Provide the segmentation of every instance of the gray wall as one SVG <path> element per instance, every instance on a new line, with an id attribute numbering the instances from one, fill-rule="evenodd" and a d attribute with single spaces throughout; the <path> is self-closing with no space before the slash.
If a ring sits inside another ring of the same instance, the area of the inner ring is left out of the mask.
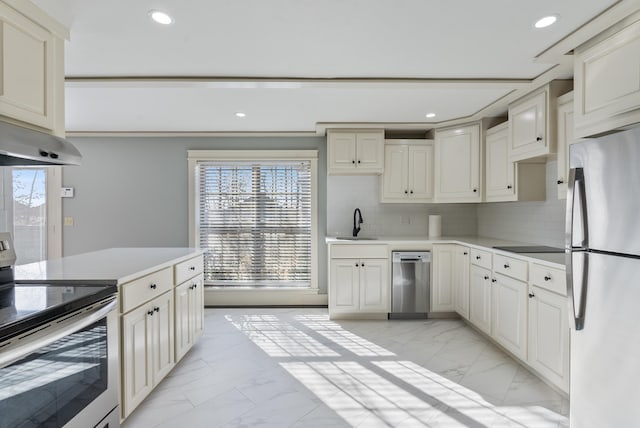
<path id="1" fill-rule="evenodd" d="M 560 247 L 564 247 L 565 209 L 566 199 L 558 200 L 557 195 L 557 161 L 549 161 L 546 166 L 546 201 L 534 202 L 520 202 L 490 203 L 480 204 L 477 209 L 478 219 L 478 234 L 482 236 Z"/>
<path id="2" fill-rule="evenodd" d="M 239 150 L 278 149 L 315 149 L 319 150 L 318 171 L 318 228 L 319 286 L 322 292 L 326 292 L 326 246 L 324 239 L 326 232 L 326 151 L 325 138 L 318 137 L 300 138 L 246 138 L 242 137 L 216 138 L 69 138 L 83 155 L 82 165 L 65 167 L 63 174 L 63 186 L 75 187 L 75 197 L 63 199 L 63 217 L 74 217 L 74 225 L 63 227 L 63 255 L 67 256 L 112 247 L 165 247 L 188 246 L 188 215 L 187 150 L 196 149 L 235 149 Z"/>

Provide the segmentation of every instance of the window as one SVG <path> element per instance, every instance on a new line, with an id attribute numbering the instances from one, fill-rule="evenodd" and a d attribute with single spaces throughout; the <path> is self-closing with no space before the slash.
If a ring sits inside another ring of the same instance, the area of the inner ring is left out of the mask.
<path id="1" fill-rule="evenodd" d="M 17 259 L 16 264 L 25 264 L 53 257 L 60 256 L 60 232 L 58 223 L 60 216 L 60 199 L 51 197 L 51 191 L 60 186 L 60 169 L 53 167 L 6 167 L 4 171 L 3 181 L 4 205 L 4 220 L 3 229 L 10 232 L 14 241 L 15 250 Z"/>
<path id="2" fill-rule="evenodd" d="M 307 152 L 276 151 L 268 152 L 207 151 L 207 156 L 203 159 L 203 153 L 190 150 L 189 154 L 194 184 L 195 225 L 194 230 L 195 245 L 206 250 L 205 257 L 205 280 L 208 284 L 220 286 L 283 287 L 314 287 L 313 274 L 315 251 L 315 187 L 316 151 L 311 158 Z M 292 158 L 292 153 L 306 156 Z"/>

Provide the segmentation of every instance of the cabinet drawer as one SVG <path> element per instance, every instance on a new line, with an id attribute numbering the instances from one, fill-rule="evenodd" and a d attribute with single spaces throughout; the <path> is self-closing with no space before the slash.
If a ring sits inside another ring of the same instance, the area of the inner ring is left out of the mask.
<path id="1" fill-rule="evenodd" d="M 493 271 L 506 275 L 522 281 L 527 281 L 527 267 L 528 263 L 526 261 L 505 256 L 498 254 L 494 254 L 493 261 Z"/>
<path id="2" fill-rule="evenodd" d="M 531 283 L 536 286 L 566 296 L 566 276 L 565 271 L 533 263 L 531 265 Z"/>
<path id="3" fill-rule="evenodd" d="M 492 266 L 492 254 L 491 252 L 473 248 L 471 248 L 470 251 L 471 258 L 470 260 L 471 264 L 473 264 L 490 270 Z"/>
<path id="4" fill-rule="evenodd" d="M 171 268 L 169 267 L 159 271 L 122 285 L 121 287 L 122 307 L 122 312 L 124 313 L 152 299 L 173 288 L 173 281 Z"/>
<path id="5" fill-rule="evenodd" d="M 332 245 L 331 250 L 331 258 L 352 258 L 356 259 L 365 258 L 389 259 L 388 248 L 386 245 L 376 245 L 366 244 L 364 245 Z"/>
<path id="6" fill-rule="evenodd" d="M 201 255 L 183 262 L 179 263 L 175 265 L 175 283 L 180 284 L 185 281 L 203 272 L 204 265 L 203 256 Z"/>

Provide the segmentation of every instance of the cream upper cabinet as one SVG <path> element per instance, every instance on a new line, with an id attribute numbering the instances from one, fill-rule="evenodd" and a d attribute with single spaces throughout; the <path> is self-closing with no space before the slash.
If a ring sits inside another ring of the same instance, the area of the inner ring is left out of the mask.
<path id="1" fill-rule="evenodd" d="M 0 35 L 2 42 L 0 53 L 0 115 L 19 124 L 35 126 L 60 136 L 64 135 L 64 39 L 68 37 L 68 31 L 31 3 L 26 1 L 0 2 Z"/>
<path id="2" fill-rule="evenodd" d="M 390 308 L 389 279 L 389 267 L 388 250 L 386 245 L 350 244 L 346 245 L 330 245 L 329 280 L 328 294 L 329 300 L 329 313 L 331 317 L 342 314 L 351 315 L 365 313 L 375 313 L 384 314 L 388 313 Z"/>
<path id="3" fill-rule="evenodd" d="M 574 123 L 573 100 L 573 91 L 558 98 L 557 103 L 557 140 L 558 144 L 557 153 L 557 172 L 558 176 L 557 181 L 558 199 L 566 199 L 567 187 L 569 168 L 569 145 L 574 142 Z"/>
<path id="4" fill-rule="evenodd" d="M 509 155 L 511 161 L 518 161 L 551 155 L 556 153 L 556 129 L 555 100 L 561 94 L 571 89 L 571 82 L 565 81 L 553 81 L 510 105 L 508 109 L 509 137 L 510 148 Z"/>
<path id="5" fill-rule="evenodd" d="M 384 167 L 384 130 L 327 130 L 328 158 L 328 174 L 382 174 Z"/>
<path id="6" fill-rule="evenodd" d="M 435 131 L 435 190 L 434 194 L 436 202 L 482 202 L 481 184 L 481 127 L 479 123 L 470 125 Z"/>
<path id="7" fill-rule="evenodd" d="M 485 201 L 490 202 L 515 201 L 538 201 L 546 199 L 546 164 L 540 161 L 514 162 L 510 160 L 509 124 L 505 122 L 487 130 L 485 142 L 486 152 L 485 160 L 486 164 L 485 170 L 486 178 Z"/>
<path id="8" fill-rule="evenodd" d="M 640 13 L 636 13 L 595 38 L 574 50 L 575 108 L 575 137 L 580 138 L 592 136 L 640 122 Z"/>
<path id="9" fill-rule="evenodd" d="M 515 171 L 516 167 L 515 163 L 509 160 L 509 139 L 508 124 L 504 123 L 487 130 L 485 145 L 486 145 L 486 201 L 503 200 L 508 200 L 515 197 Z"/>
<path id="10" fill-rule="evenodd" d="M 384 160 L 385 164 L 384 172 L 381 176 L 381 202 L 399 202 L 403 203 L 416 202 L 423 203 L 433 201 L 433 177 L 434 149 L 432 140 L 386 140 Z"/>

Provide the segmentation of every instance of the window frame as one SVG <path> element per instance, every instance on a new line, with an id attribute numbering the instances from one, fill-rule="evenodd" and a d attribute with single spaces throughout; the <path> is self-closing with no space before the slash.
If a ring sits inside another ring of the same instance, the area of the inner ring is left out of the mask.
<path id="1" fill-rule="evenodd" d="M 197 183 L 197 162 L 202 161 L 270 161 L 279 160 L 283 161 L 300 160 L 310 161 L 311 177 L 311 278 L 310 287 L 278 287 L 271 290 L 318 290 L 318 227 L 317 223 L 318 217 L 318 150 L 187 150 L 188 168 L 188 195 L 189 247 L 199 248 L 199 239 L 198 208 L 200 204 Z M 262 287 L 255 290 L 264 290 Z"/>

